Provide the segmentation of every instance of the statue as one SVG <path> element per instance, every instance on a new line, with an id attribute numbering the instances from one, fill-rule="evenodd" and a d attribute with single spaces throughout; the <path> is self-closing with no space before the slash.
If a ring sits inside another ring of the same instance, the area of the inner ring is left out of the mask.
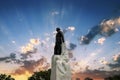
<path id="1" fill-rule="evenodd" d="M 54 55 L 52 57 L 52 61 L 51 66 L 52 64 L 51 69 L 51 75 L 50 80 L 71 80 L 71 71 L 69 63 L 69 59 L 68 52 L 66 48 L 66 46 L 64 42 L 64 37 L 62 31 L 60 31 L 60 28 L 56 28 L 57 34 L 56 35 L 56 39 L 54 51 Z"/>
<path id="2" fill-rule="evenodd" d="M 61 55 L 62 43 L 64 43 L 64 37 L 63 32 L 59 29 L 61 28 L 56 28 L 57 33 L 56 36 L 56 40 L 55 44 L 54 53 L 56 55 Z"/>

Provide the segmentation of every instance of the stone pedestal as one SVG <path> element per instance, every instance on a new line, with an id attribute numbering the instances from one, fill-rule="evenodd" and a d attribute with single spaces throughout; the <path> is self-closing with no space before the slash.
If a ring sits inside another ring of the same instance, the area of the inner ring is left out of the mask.
<path id="1" fill-rule="evenodd" d="M 54 55 L 52 56 L 52 60 L 51 73 L 51 80 L 71 80 L 71 71 L 69 63 L 68 52 L 67 52 L 65 44 L 63 42 L 62 47 L 62 51 L 61 55 Z"/>

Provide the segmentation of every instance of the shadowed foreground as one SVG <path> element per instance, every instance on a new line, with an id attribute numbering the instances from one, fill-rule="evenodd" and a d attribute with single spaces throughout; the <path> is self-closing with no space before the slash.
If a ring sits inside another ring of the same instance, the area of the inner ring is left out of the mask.
<path id="1" fill-rule="evenodd" d="M 51 69 L 50 69 L 46 71 L 34 72 L 34 74 L 30 77 L 27 79 L 29 80 L 50 80 L 50 77 Z M 12 75 L 0 74 L 0 80 L 16 80 L 10 76 Z M 120 80 L 120 74 L 118 75 L 116 75 L 104 78 L 104 80 Z M 94 80 L 94 79 L 87 77 L 83 80 Z M 74 80 L 81 80 L 83 79 L 77 78 Z"/>

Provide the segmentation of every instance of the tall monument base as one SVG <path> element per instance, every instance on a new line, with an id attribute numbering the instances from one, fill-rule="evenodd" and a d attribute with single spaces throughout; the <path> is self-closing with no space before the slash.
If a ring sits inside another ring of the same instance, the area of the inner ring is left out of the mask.
<path id="1" fill-rule="evenodd" d="M 62 47 L 62 51 L 61 55 L 53 55 L 52 57 L 52 61 L 51 74 L 51 80 L 71 80 L 71 71 L 70 67 L 69 62 L 68 52 L 67 52 L 65 44 L 63 42 Z"/>

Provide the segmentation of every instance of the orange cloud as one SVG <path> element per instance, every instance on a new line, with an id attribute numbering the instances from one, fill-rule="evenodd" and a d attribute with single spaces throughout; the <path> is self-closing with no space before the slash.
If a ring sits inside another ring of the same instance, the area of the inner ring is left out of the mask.
<path id="1" fill-rule="evenodd" d="M 39 60 L 35 61 L 36 60 L 31 60 L 27 61 L 27 60 L 20 62 L 23 64 L 21 66 L 12 73 L 12 75 L 19 75 L 26 74 L 26 72 L 29 72 L 31 74 L 37 71 L 40 71 L 49 69 L 50 65 L 47 61 L 48 60 L 44 57 L 40 58 Z"/>
<path id="2" fill-rule="evenodd" d="M 39 45 L 40 44 L 40 40 L 38 39 L 30 39 L 30 43 L 34 45 Z"/>

